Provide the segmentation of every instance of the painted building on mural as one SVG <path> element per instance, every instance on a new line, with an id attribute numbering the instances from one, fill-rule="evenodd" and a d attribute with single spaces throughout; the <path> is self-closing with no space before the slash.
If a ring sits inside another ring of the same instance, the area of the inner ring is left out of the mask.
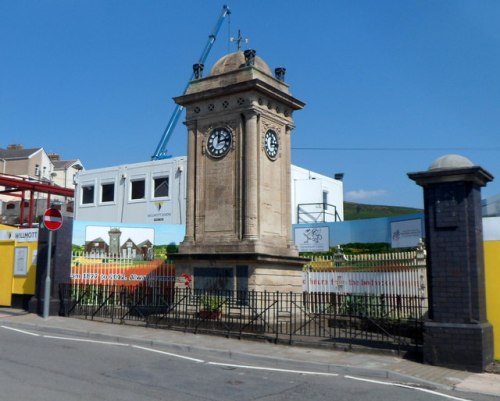
<path id="1" fill-rule="evenodd" d="M 75 220 L 129 223 L 136 224 L 185 224 L 186 206 L 186 179 L 187 157 L 174 157 L 174 158 L 81 171 L 76 177 L 75 210 Z M 291 167 L 292 214 L 292 223 L 310 223 L 343 221 L 343 180 L 329 177 L 295 166 Z"/>

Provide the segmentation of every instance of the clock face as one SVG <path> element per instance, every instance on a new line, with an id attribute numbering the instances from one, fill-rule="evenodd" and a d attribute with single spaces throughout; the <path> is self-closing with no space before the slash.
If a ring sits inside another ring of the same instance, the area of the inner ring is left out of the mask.
<path id="1" fill-rule="evenodd" d="M 266 132 L 264 139 L 264 145 L 265 151 L 267 155 L 271 160 L 275 160 L 276 159 L 278 155 L 279 145 L 278 136 L 277 134 L 274 130 L 270 129 Z"/>
<path id="2" fill-rule="evenodd" d="M 223 128 L 215 128 L 210 134 L 208 138 L 207 145 L 207 150 L 209 154 L 213 157 L 218 158 L 225 156 L 228 152 L 231 146 L 232 140 L 232 135 L 227 129 Z"/>

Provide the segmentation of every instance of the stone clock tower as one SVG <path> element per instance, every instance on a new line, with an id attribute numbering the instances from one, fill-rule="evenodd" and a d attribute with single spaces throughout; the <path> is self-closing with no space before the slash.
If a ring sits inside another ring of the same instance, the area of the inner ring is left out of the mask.
<path id="1" fill-rule="evenodd" d="M 293 127 L 292 112 L 303 107 L 304 103 L 292 96 L 284 79 L 285 68 L 276 68 L 274 77 L 266 63 L 252 49 L 227 55 L 220 59 L 204 79 L 201 75 L 203 66 L 195 64 L 195 78 L 190 84 L 185 95 L 175 98 L 176 102 L 186 108 L 186 125 L 188 129 L 188 166 L 186 235 L 175 258 L 177 274 L 186 273 L 193 275 L 195 288 L 214 289 L 301 290 L 301 268 L 305 260 L 299 257 L 292 239 L 291 215 L 290 140 Z"/>

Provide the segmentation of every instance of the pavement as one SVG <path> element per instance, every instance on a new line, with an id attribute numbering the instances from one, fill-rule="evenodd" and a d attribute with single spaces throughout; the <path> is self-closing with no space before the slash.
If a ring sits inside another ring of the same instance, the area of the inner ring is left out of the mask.
<path id="1" fill-rule="evenodd" d="M 18 309 L 0 308 L 0 325 L 26 330 L 38 331 L 61 335 L 84 337 L 101 340 L 132 343 L 150 346 L 161 346 L 177 352 L 192 353 L 204 352 L 230 359 L 272 358 L 272 360 L 291 361 L 313 363 L 318 368 L 371 378 L 387 379 L 397 383 L 414 384 L 434 389 L 451 390 L 491 395 L 500 397 L 500 375 L 493 373 L 472 373 L 427 365 L 397 356 L 368 352 L 350 352 L 312 348 L 301 346 L 275 344 L 263 341 L 244 340 L 206 335 L 128 325 L 113 324 L 82 319 L 53 316 L 46 318 Z"/>

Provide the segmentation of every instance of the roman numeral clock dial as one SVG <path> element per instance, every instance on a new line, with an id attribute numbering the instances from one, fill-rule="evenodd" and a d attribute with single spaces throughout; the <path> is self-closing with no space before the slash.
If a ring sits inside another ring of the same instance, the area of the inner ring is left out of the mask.
<path id="1" fill-rule="evenodd" d="M 264 139 L 264 148 L 267 155 L 271 160 L 276 160 L 277 156 L 278 156 L 279 146 L 278 136 L 276 132 L 274 130 L 270 129 L 266 132 Z"/>
<path id="2" fill-rule="evenodd" d="M 208 138 L 207 145 L 207 150 L 209 155 L 215 158 L 221 158 L 225 156 L 229 152 L 232 142 L 232 135 L 227 129 L 223 128 L 215 128 L 210 134 Z"/>

